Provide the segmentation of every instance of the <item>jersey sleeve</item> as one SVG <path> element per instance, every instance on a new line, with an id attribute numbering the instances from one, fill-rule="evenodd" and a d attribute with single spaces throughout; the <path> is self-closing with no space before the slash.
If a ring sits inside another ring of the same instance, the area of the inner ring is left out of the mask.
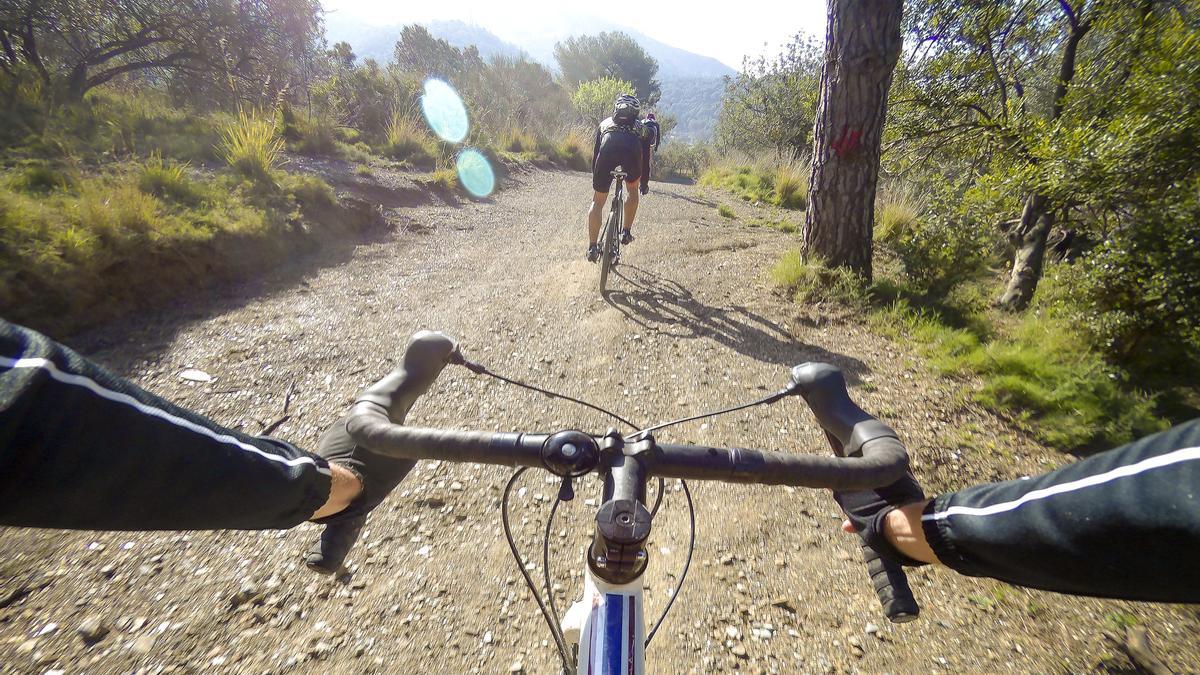
<path id="1" fill-rule="evenodd" d="M 991 577 L 1018 585 L 1079 595 L 1166 602 L 1200 602 L 1200 418 L 1036 477 L 980 485 L 937 497 L 927 507 L 921 521 L 928 542 L 941 562 L 964 575 Z"/>

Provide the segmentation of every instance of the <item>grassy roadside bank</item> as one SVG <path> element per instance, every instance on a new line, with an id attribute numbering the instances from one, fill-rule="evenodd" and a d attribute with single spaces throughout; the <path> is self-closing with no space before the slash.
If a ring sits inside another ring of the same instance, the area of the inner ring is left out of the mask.
<path id="1" fill-rule="evenodd" d="M 876 282 L 868 285 L 851 272 L 803 260 L 798 250 L 790 252 L 777 262 L 770 275 L 775 286 L 799 304 L 829 303 L 856 308 L 876 333 L 916 345 L 934 372 L 960 382 L 964 396 L 1002 417 L 1049 446 L 1082 455 L 1097 452 L 1165 428 L 1175 421 L 1158 405 L 1162 392 L 1148 392 L 1132 384 L 1127 373 L 1110 364 L 1083 340 L 1075 326 L 1048 313 L 1015 317 L 991 309 L 985 301 L 995 290 L 983 280 L 962 284 L 947 296 L 934 301 L 909 287 L 899 265 L 884 253 L 877 264 Z"/>

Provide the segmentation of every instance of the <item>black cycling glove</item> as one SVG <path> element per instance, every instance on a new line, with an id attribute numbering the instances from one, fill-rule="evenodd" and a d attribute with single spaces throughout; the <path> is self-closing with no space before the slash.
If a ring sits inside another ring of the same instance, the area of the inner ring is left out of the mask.
<path id="1" fill-rule="evenodd" d="M 311 569 L 323 573 L 333 573 L 339 570 L 365 524 L 367 514 L 379 505 L 415 465 L 415 461 L 375 453 L 357 444 L 346 430 L 347 417 L 343 417 L 329 429 L 321 439 L 317 454 L 349 470 L 358 477 L 362 485 L 362 492 L 345 510 L 314 522 L 326 525 L 320 541 L 307 555 L 306 562 Z M 391 421 L 400 425 L 418 398 L 428 390 L 456 349 L 454 342 L 445 335 L 423 330 L 415 335 L 407 347 L 402 364 L 387 376 L 369 387 L 360 394 L 357 401 L 377 404 L 386 410 Z"/>
<path id="2" fill-rule="evenodd" d="M 924 500 L 924 492 L 911 473 L 907 471 L 904 476 L 888 486 L 872 490 L 834 492 L 835 499 L 866 545 L 883 557 L 902 565 L 919 566 L 927 564 L 904 555 L 889 542 L 884 533 L 884 522 L 888 513 L 904 505 Z"/>

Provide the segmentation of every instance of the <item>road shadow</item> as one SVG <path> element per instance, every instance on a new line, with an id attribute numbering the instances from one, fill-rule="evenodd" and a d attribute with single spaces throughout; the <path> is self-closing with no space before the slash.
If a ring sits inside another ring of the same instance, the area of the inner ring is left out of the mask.
<path id="1" fill-rule="evenodd" d="M 711 339 L 754 360 L 789 367 L 808 361 L 821 361 L 831 363 L 842 369 L 849 382 L 855 383 L 871 371 L 866 364 L 855 358 L 801 342 L 770 320 L 741 306 L 718 307 L 706 304 L 677 281 L 634 265 L 622 264 L 613 273 L 625 281 L 624 288 L 610 290 L 604 295 L 605 302 L 636 324 L 660 334 L 681 339 Z"/>
<path id="2" fill-rule="evenodd" d="M 663 190 L 657 192 L 658 195 L 665 196 L 666 198 L 685 201 L 694 204 L 710 208 L 717 208 L 717 202 L 709 200 L 702 199 L 695 197 Z M 653 195 L 656 193 L 652 190 L 650 194 Z"/>

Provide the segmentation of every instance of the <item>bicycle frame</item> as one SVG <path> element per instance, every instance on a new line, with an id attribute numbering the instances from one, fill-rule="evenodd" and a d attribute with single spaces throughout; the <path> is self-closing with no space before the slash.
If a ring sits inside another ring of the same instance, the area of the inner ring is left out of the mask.
<path id="1" fill-rule="evenodd" d="M 561 622 L 564 638 L 577 648 L 577 673 L 584 675 L 645 675 L 645 625 L 643 592 L 641 575 L 631 582 L 623 584 L 612 584 L 596 577 L 585 564 L 583 597 L 568 609 Z"/>

